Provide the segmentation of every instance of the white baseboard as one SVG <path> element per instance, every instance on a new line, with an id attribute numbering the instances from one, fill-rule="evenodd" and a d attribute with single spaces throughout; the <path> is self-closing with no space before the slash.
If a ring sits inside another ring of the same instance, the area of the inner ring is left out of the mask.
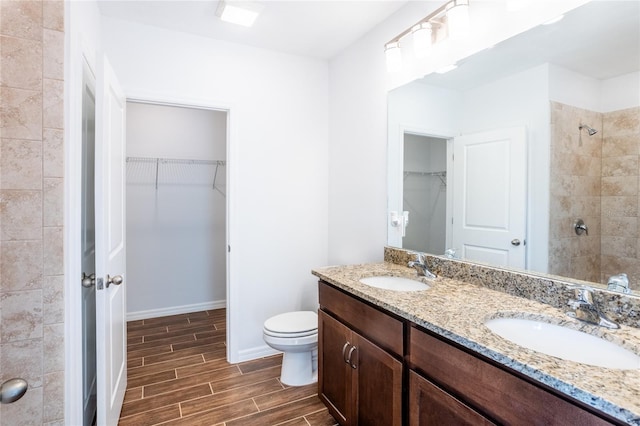
<path id="1" fill-rule="evenodd" d="M 226 300 L 220 300 L 218 301 L 214 301 L 189 305 L 175 306 L 142 311 L 132 312 L 127 313 L 127 321 L 139 320 L 186 313 L 225 308 L 226 306 Z"/>
<path id="2" fill-rule="evenodd" d="M 276 350 L 265 344 L 265 345 L 260 346 L 239 351 L 238 354 L 238 362 L 242 362 L 249 361 L 260 358 L 275 355 L 282 352 Z"/>

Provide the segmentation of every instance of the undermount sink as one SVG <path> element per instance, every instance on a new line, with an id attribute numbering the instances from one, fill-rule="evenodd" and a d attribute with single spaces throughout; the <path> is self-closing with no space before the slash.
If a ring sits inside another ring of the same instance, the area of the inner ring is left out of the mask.
<path id="1" fill-rule="evenodd" d="M 494 318 L 484 323 L 494 333 L 512 342 L 535 351 L 567 360 L 595 366 L 617 369 L 640 369 L 640 357 L 631 351 L 616 344 L 595 336 L 576 330 L 539 320 L 516 318 Z"/>
<path id="2" fill-rule="evenodd" d="M 429 289 L 430 286 L 422 282 L 406 278 L 393 276 L 374 276 L 372 277 L 366 277 L 359 280 L 360 282 L 369 286 L 387 290 L 400 291 L 420 291 Z"/>

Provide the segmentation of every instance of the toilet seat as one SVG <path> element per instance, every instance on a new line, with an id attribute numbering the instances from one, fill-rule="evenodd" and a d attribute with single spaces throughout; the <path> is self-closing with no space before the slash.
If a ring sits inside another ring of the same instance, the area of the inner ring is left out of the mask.
<path id="1" fill-rule="evenodd" d="M 310 311 L 298 311 L 296 312 L 289 312 L 277 315 L 266 320 L 264 324 L 263 330 L 265 334 L 275 337 L 288 338 L 293 338 L 309 336 L 318 333 L 318 321 L 316 312 Z"/>

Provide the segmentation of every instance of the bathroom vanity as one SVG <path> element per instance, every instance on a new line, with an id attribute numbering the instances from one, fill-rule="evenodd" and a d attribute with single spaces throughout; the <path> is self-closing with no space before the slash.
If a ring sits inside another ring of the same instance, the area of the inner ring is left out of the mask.
<path id="1" fill-rule="evenodd" d="M 362 277 L 391 276 L 420 279 L 400 261 L 398 265 L 391 262 L 322 268 L 312 271 L 319 279 L 319 395 L 334 417 L 343 425 L 382 424 L 386 425 L 499 424 L 570 424 L 575 425 L 640 424 L 640 369 L 625 370 L 597 367 L 560 359 L 520 347 L 491 332 L 483 323 L 491 318 L 513 316 L 543 318 L 610 339 L 636 351 L 640 346 L 640 329 L 623 325 L 617 331 L 604 331 L 569 318 L 557 307 L 483 286 L 440 276 L 426 290 L 405 292 L 375 288 L 359 282 Z"/>

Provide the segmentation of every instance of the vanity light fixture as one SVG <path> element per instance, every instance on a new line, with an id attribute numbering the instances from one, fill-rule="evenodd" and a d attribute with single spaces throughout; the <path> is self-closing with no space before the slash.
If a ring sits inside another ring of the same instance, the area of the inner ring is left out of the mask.
<path id="1" fill-rule="evenodd" d="M 462 38 L 469 33 L 469 0 L 451 0 L 443 5 L 408 29 L 404 31 L 385 44 L 385 52 L 387 63 L 387 68 L 390 73 L 401 71 L 402 67 L 402 56 L 400 43 L 402 39 L 411 34 L 413 41 L 414 55 L 418 58 L 422 58 L 426 56 L 431 48 L 433 40 L 439 40 L 445 37 L 440 36 L 440 31 L 446 28 L 449 38 L 456 39 Z"/>
<path id="2" fill-rule="evenodd" d="M 414 26 L 411 31 L 413 40 L 414 53 L 417 58 L 421 58 L 425 57 L 430 50 L 432 46 L 432 24 L 428 22 L 423 22 Z"/>
<path id="3" fill-rule="evenodd" d="M 263 6 L 256 3 L 244 1 L 234 1 L 220 0 L 215 14 L 223 21 L 247 27 L 251 27 L 254 23 L 263 8 Z"/>
<path id="4" fill-rule="evenodd" d="M 470 27 L 469 10 L 469 0 L 454 0 L 446 4 L 447 27 L 449 36 L 452 40 L 459 40 L 468 36 Z"/>
<path id="5" fill-rule="evenodd" d="M 385 52 L 387 68 L 388 72 L 394 73 L 401 71 L 402 67 L 402 54 L 399 41 L 394 42 L 390 42 L 385 45 Z"/>

